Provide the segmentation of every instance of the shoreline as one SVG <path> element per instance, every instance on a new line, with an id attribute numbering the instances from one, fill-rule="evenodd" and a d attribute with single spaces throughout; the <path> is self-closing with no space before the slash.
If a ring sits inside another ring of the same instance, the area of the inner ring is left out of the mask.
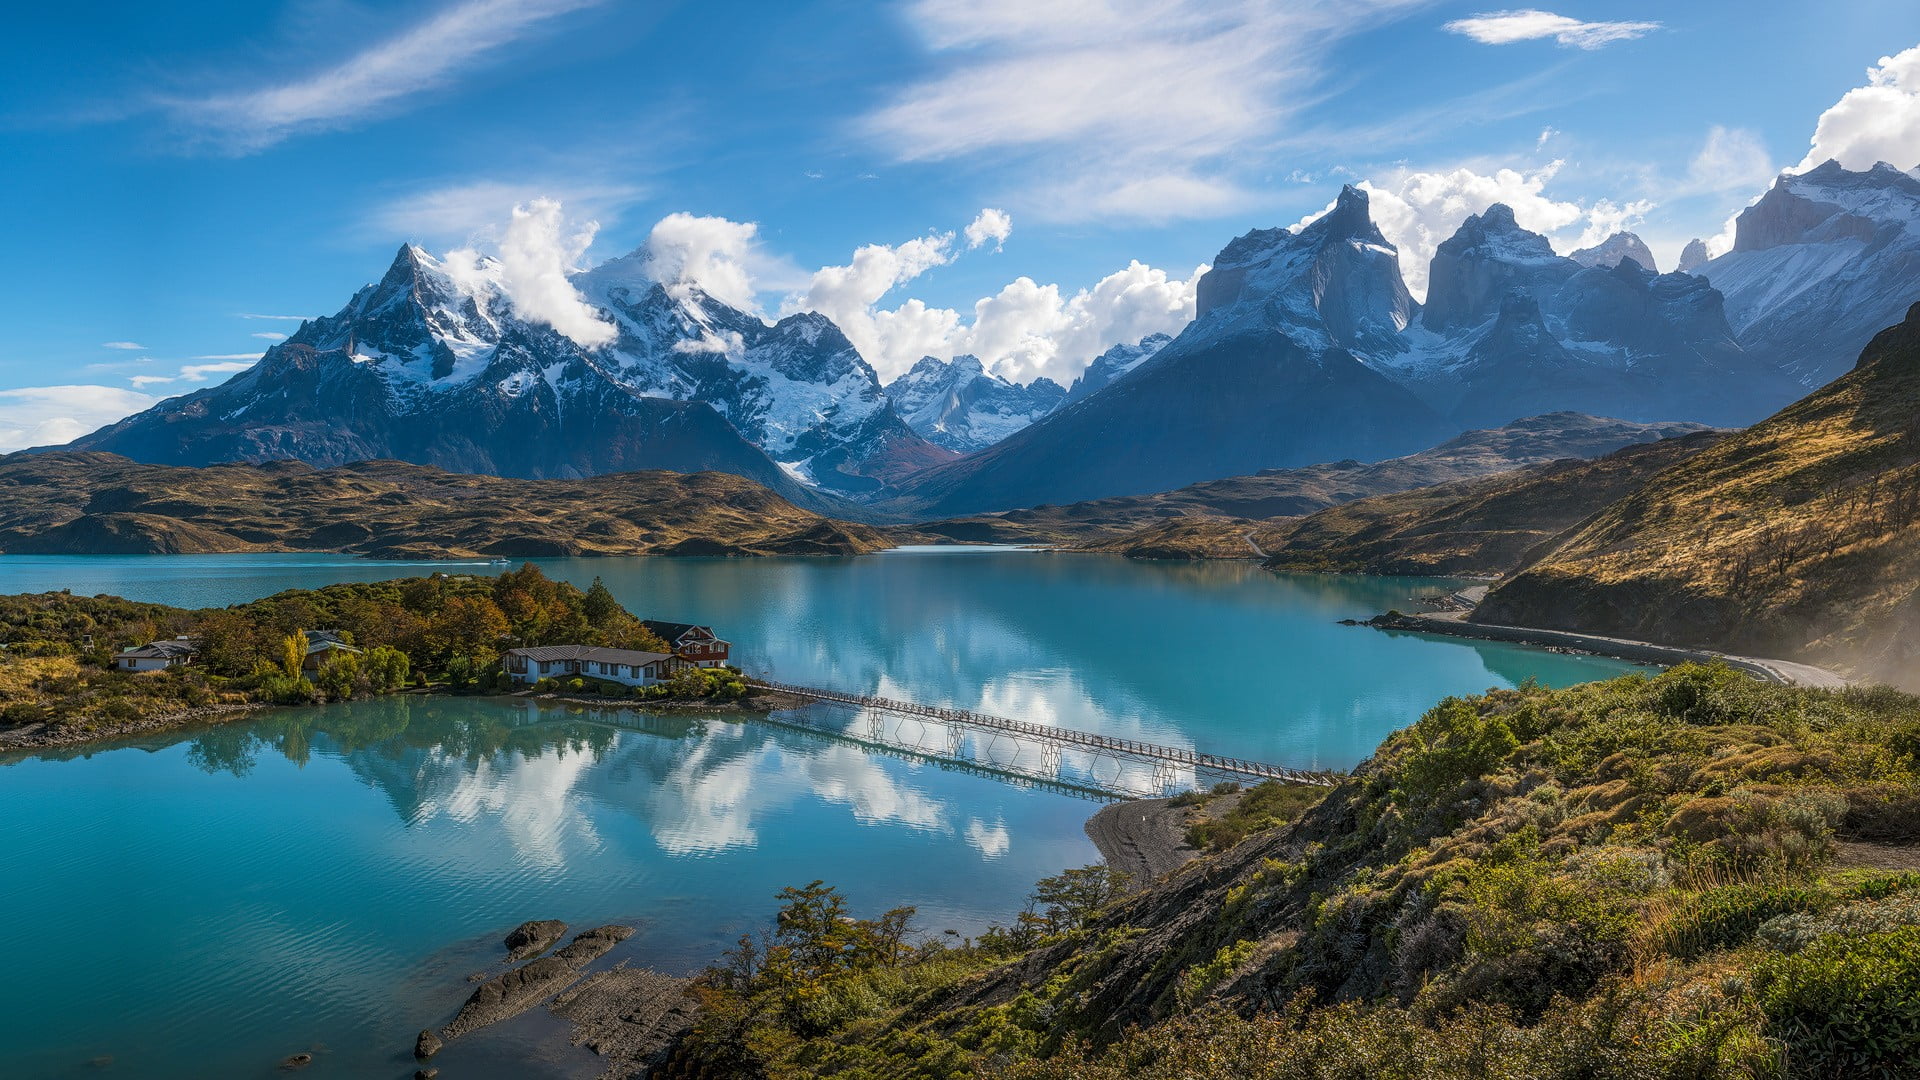
<path id="1" fill-rule="evenodd" d="M 1381 630 L 1431 634 L 1511 643 L 1554 649 L 1568 649 L 1616 659 L 1669 666 L 1681 663 L 1723 663 L 1772 683 L 1839 690 L 1852 682 L 1838 673 L 1811 665 L 1778 659 L 1744 656 L 1709 650 L 1575 632 L 1468 622 L 1463 611 L 1431 614 L 1382 614 L 1360 624 Z"/>
<path id="2" fill-rule="evenodd" d="M 0 755 L 73 749 L 198 726 L 217 727 L 263 712 L 308 706 L 250 702 L 211 706 L 136 719 L 108 730 L 67 731 L 51 727 L 44 721 L 0 731 Z M 564 695 L 555 693 L 535 694 L 530 691 L 504 694 L 455 695 L 431 689 L 411 689 L 358 700 L 376 700 L 381 697 L 494 698 L 517 698 L 594 707 L 629 709 L 637 711 L 715 713 L 744 712 L 765 714 L 799 708 L 809 704 L 803 699 L 772 691 L 759 691 L 733 701 L 658 699 L 649 701 Z"/>
<path id="3" fill-rule="evenodd" d="M 1083 828 L 1107 865 L 1130 875 L 1129 888 L 1137 891 L 1199 856 L 1202 852 L 1187 844 L 1185 835 L 1186 815 L 1184 808 L 1172 806 L 1169 798 L 1131 800 L 1108 804 L 1089 817 Z"/>

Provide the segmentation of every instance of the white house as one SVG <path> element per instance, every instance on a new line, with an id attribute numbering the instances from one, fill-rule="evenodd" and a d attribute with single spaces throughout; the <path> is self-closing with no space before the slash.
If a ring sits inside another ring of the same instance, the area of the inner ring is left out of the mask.
<path id="1" fill-rule="evenodd" d="M 510 649 L 505 656 L 505 668 L 514 682 L 531 683 L 546 678 L 590 677 L 631 686 L 647 686 L 663 681 L 686 663 L 672 655 L 583 645 L 561 645 Z"/>
<path id="2" fill-rule="evenodd" d="M 139 647 L 129 647 L 114 656 L 112 663 L 117 670 L 133 672 L 155 671 L 191 663 L 197 654 L 197 648 L 192 639 L 183 636 L 172 640 L 158 641 Z"/>

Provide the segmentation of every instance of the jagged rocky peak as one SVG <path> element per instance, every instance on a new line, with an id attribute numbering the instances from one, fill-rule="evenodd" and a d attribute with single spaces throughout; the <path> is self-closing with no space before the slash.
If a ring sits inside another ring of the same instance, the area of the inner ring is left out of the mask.
<path id="1" fill-rule="evenodd" d="M 1165 333 L 1154 333 L 1141 338 L 1137 343 L 1116 345 L 1094 358 L 1068 390 L 1061 407 L 1075 403 L 1108 386 L 1137 369 L 1174 339 Z"/>
<path id="2" fill-rule="evenodd" d="M 1849 171 L 1832 159 L 1803 174 L 1782 174 L 1764 196 L 1737 217 L 1734 252 L 1759 251 L 1786 244 L 1856 240 L 1870 244 L 1888 227 L 1913 233 L 1920 230 L 1920 179 L 1883 161 L 1866 171 Z"/>
<path id="3" fill-rule="evenodd" d="M 932 356 L 923 357 L 913 368 L 884 387 L 895 411 L 917 435 L 941 447 L 963 454 L 987 447 L 1055 411 L 1068 393 L 1056 381 L 1042 377 L 1023 387 L 988 371 L 978 357 L 963 354 L 944 361 Z"/>
<path id="4" fill-rule="evenodd" d="M 1198 318 L 1258 304 L 1292 329 L 1311 331 L 1316 320 L 1336 345 L 1364 353 L 1391 353 L 1403 348 L 1398 336 L 1418 309 L 1400 275 L 1397 251 L 1371 220 L 1367 192 L 1350 185 L 1343 188 L 1329 212 L 1293 233 L 1283 229 L 1255 230 L 1227 244 L 1199 284 L 1196 297 Z"/>
<path id="5" fill-rule="evenodd" d="M 1704 241 L 1694 237 L 1683 249 L 1676 268 L 1680 273 L 1691 273 L 1709 261 L 1711 257 Z"/>
<path id="6" fill-rule="evenodd" d="M 1580 268 L 1554 252 L 1546 237 L 1519 226 L 1509 205 L 1495 202 L 1480 214 L 1469 216 L 1450 238 L 1440 244 L 1430 265 L 1428 298 L 1422 312 L 1423 326 L 1436 331 L 1475 326 L 1495 314 L 1507 294 L 1516 287 L 1537 298 L 1550 294 Z"/>
<path id="7" fill-rule="evenodd" d="M 1613 233 L 1598 245 L 1576 250 L 1568 257 L 1583 267 L 1616 267 L 1624 260 L 1629 258 L 1643 268 L 1657 273 L 1657 266 L 1650 249 L 1635 233 L 1622 231 Z"/>

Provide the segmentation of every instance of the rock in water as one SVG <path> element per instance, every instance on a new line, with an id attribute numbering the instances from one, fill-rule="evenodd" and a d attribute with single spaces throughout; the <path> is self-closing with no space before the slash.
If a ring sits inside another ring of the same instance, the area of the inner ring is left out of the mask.
<path id="1" fill-rule="evenodd" d="M 567 924 L 559 920 L 535 920 L 522 923 L 506 936 L 504 943 L 509 952 L 508 962 L 517 962 L 530 956 L 543 952 L 557 942 L 567 929 Z"/>
<path id="2" fill-rule="evenodd" d="M 521 1013 L 573 984 L 581 968 L 604 954 L 635 932 L 631 927 L 607 926 L 581 933 L 566 946 L 550 955 L 537 958 L 485 982 L 476 989 L 455 1018 L 440 1034 L 449 1040 Z"/>
<path id="3" fill-rule="evenodd" d="M 281 1062 L 279 1068 L 284 1071 L 291 1071 L 303 1068 L 313 1062 L 313 1054 L 302 1052 L 289 1056 Z"/>
<path id="4" fill-rule="evenodd" d="M 414 1053 L 415 1059 L 423 1061 L 429 1059 L 440 1051 L 443 1047 L 443 1042 L 431 1029 L 420 1031 L 417 1038 Z"/>

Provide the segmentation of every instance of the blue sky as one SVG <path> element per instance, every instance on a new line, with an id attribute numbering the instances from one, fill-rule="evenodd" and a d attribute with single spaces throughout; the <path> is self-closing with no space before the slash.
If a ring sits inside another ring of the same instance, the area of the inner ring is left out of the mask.
<path id="1" fill-rule="evenodd" d="M 1232 235 L 1316 214 L 1345 182 L 1366 181 L 1417 293 L 1431 245 L 1491 198 L 1507 199 L 1563 250 L 1624 224 L 1647 238 L 1665 269 L 1690 236 L 1714 237 L 1775 171 L 1801 163 L 1824 113 L 1857 94 L 1821 131 L 1841 156 L 1892 153 L 1920 166 L 1920 71 L 1920 57 L 1869 82 L 1869 68 L 1920 43 L 1920 4 L 1878 0 L 1835 3 L 1563 3 L 1521 13 L 1482 3 L 1033 0 L 685 4 L 570 0 L 456 0 L 379 4 L 305 0 L 289 4 L 41 5 L 10 13 L 0 52 L 0 193 L 15 210 L 0 271 L 0 449 L 75 433 L 156 398 L 216 381 L 298 324 L 268 317 L 328 314 L 384 269 L 400 243 L 493 253 L 523 205 L 522 236 L 586 265 L 655 241 L 677 268 L 771 314 L 812 306 L 840 320 L 886 376 L 925 351 L 976 351 L 1013 378 L 1070 377 L 1100 346 L 1183 320 L 1194 274 Z"/>

